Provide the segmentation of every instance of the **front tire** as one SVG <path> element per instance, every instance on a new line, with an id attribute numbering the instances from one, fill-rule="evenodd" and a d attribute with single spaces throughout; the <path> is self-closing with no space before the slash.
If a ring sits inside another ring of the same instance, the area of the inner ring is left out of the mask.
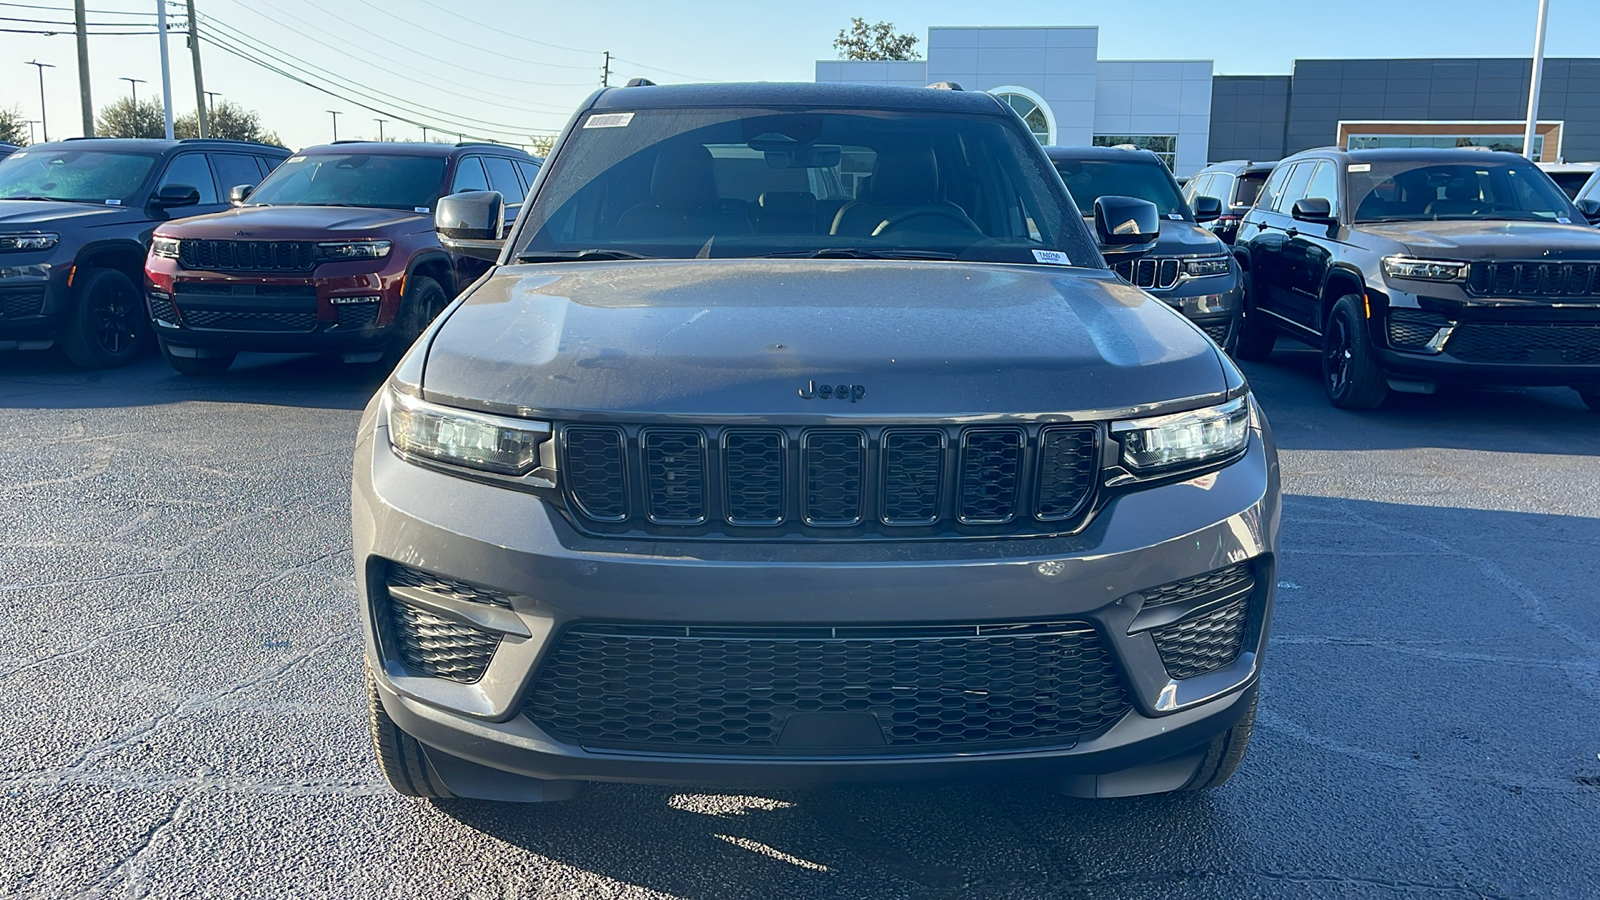
<path id="1" fill-rule="evenodd" d="M 149 322 L 143 299 L 134 284 L 125 274 L 112 269 L 88 269 L 77 283 L 71 311 L 67 319 L 62 337 L 63 349 L 69 360 L 80 367 L 101 369 L 127 366 L 138 356 L 149 331 Z"/>
<path id="2" fill-rule="evenodd" d="M 174 356 L 166 340 L 157 338 L 162 355 L 171 368 L 183 375 L 216 375 L 228 370 L 237 357 L 237 351 L 228 351 L 220 355 L 202 357 Z"/>
<path id="3" fill-rule="evenodd" d="M 1366 330 L 1362 298 L 1357 295 L 1346 295 L 1335 304 L 1324 328 L 1322 344 L 1322 364 L 1324 388 L 1332 406 L 1343 409 L 1372 409 L 1381 405 L 1387 398 L 1389 390 L 1386 378 L 1373 356 Z"/>
<path id="4" fill-rule="evenodd" d="M 408 279 L 395 326 L 397 330 L 393 334 L 387 355 L 392 361 L 398 361 L 428 326 L 448 304 L 449 300 L 439 282 L 427 276 L 414 276 Z"/>
<path id="5" fill-rule="evenodd" d="M 1252 700 L 1244 716 L 1235 726 L 1212 740 L 1200 765 L 1191 779 L 1181 790 L 1186 791 L 1197 791 L 1213 789 L 1223 784 L 1235 773 L 1246 752 L 1252 732 L 1259 698 L 1258 693 Z"/>
<path id="6" fill-rule="evenodd" d="M 1253 310 L 1253 281 L 1249 270 L 1241 268 L 1240 277 L 1244 295 L 1240 322 L 1237 327 L 1237 336 L 1233 353 L 1234 357 L 1241 360 L 1258 361 L 1267 359 L 1273 351 L 1278 334 L 1265 320 L 1264 315 Z"/>
<path id="7" fill-rule="evenodd" d="M 368 662 L 365 666 L 366 690 L 369 708 L 369 725 L 379 768 L 388 784 L 397 792 L 405 796 L 428 799 L 450 799 L 455 797 L 434 775 L 426 760 L 421 744 L 401 729 L 389 716 L 382 706 L 374 674 Z"/>

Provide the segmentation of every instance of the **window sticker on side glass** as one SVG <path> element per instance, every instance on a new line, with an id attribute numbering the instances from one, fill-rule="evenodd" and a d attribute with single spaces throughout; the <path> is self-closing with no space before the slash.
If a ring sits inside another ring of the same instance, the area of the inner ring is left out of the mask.
<path id="1" fill-rule="evenodd" d="M 1069 257 L 1063 252 L 1054 250 L 1042 250 L 1036 249 L 1032 251 L 1037 263 L 1057 265 L 1070 265 Z"/>
<path id="2" fill-rule="evenodd" d="M 1348 166 L 1347 172 L 1354 173 L 1369 172 L 1371 169 L 1371 164 L 1365 163 L 1353 163 Z"/>
<path id="3" fill-rule="evenodd" d="M 610 128 L 627 127 L 631 122 L 634 112 L 603 114 L 591 116 L 584 124 L 584 129 L 597 128 Z"/>

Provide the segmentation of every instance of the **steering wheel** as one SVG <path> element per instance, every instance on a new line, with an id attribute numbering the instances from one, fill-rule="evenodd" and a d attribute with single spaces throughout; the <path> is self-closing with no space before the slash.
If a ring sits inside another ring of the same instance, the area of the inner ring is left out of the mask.
<path id="1" fill-rule="evenodd" d="M 965 230 L 982 232 L 980 228 L 962 213 L 950 210 L 935 208 L 922 208 L 901 213 L 885 220 L 872 232 L 872 236 L 877 236 L 887 231 L 891 231 L 908 221 L 912 219 L 924 217 L 935 217 L 947 219 L 960 225 Z"/>

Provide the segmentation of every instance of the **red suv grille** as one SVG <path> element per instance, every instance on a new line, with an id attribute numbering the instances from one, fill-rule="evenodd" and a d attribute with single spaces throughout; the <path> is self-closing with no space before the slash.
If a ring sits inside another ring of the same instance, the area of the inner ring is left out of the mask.
<path id="1" fill-rule="evenodd" d="M 223 271 L 279 272 L 310 272 L 315 266 L 315 243 L 299 241 L 240 241 L 183 239 L 180 244 L 179 264 L 184 268 Z"/>

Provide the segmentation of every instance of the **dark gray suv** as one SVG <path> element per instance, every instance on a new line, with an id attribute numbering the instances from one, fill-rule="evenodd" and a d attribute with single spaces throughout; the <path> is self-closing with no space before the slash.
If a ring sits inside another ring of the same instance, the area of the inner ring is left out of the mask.
<path id="1" fill-rule="evenodd" d="M 374 741 L 387 780 L 405 795 L 534 801 L 563 798 L 588 780 L 760 787 L 923 778 L 1034 777 L 1075 796 L 1111 796 L 1213 787 L 1232 775 L 1249 739 L 1274 585 L 1280 506 L 1275 444 L 1243 377 L 1225 355 L 1181 314 L 1117 278 L 1034 137 L 1002 101 L 957 90 L 770 84 L 606 89 L 589 99 L 557 142 L 508 238 L 491 191 L 441 198 L 435 219 L 446 246 L 495 257 L 499 264 L 440 315 L 405 357 L 362 417 L 354 469 L 353 524 Z M 1146 253 L 1158 235 L 1154 207 L 1139 200 L 1101 197 L 1092 224 L 1106 258 Z"/>

